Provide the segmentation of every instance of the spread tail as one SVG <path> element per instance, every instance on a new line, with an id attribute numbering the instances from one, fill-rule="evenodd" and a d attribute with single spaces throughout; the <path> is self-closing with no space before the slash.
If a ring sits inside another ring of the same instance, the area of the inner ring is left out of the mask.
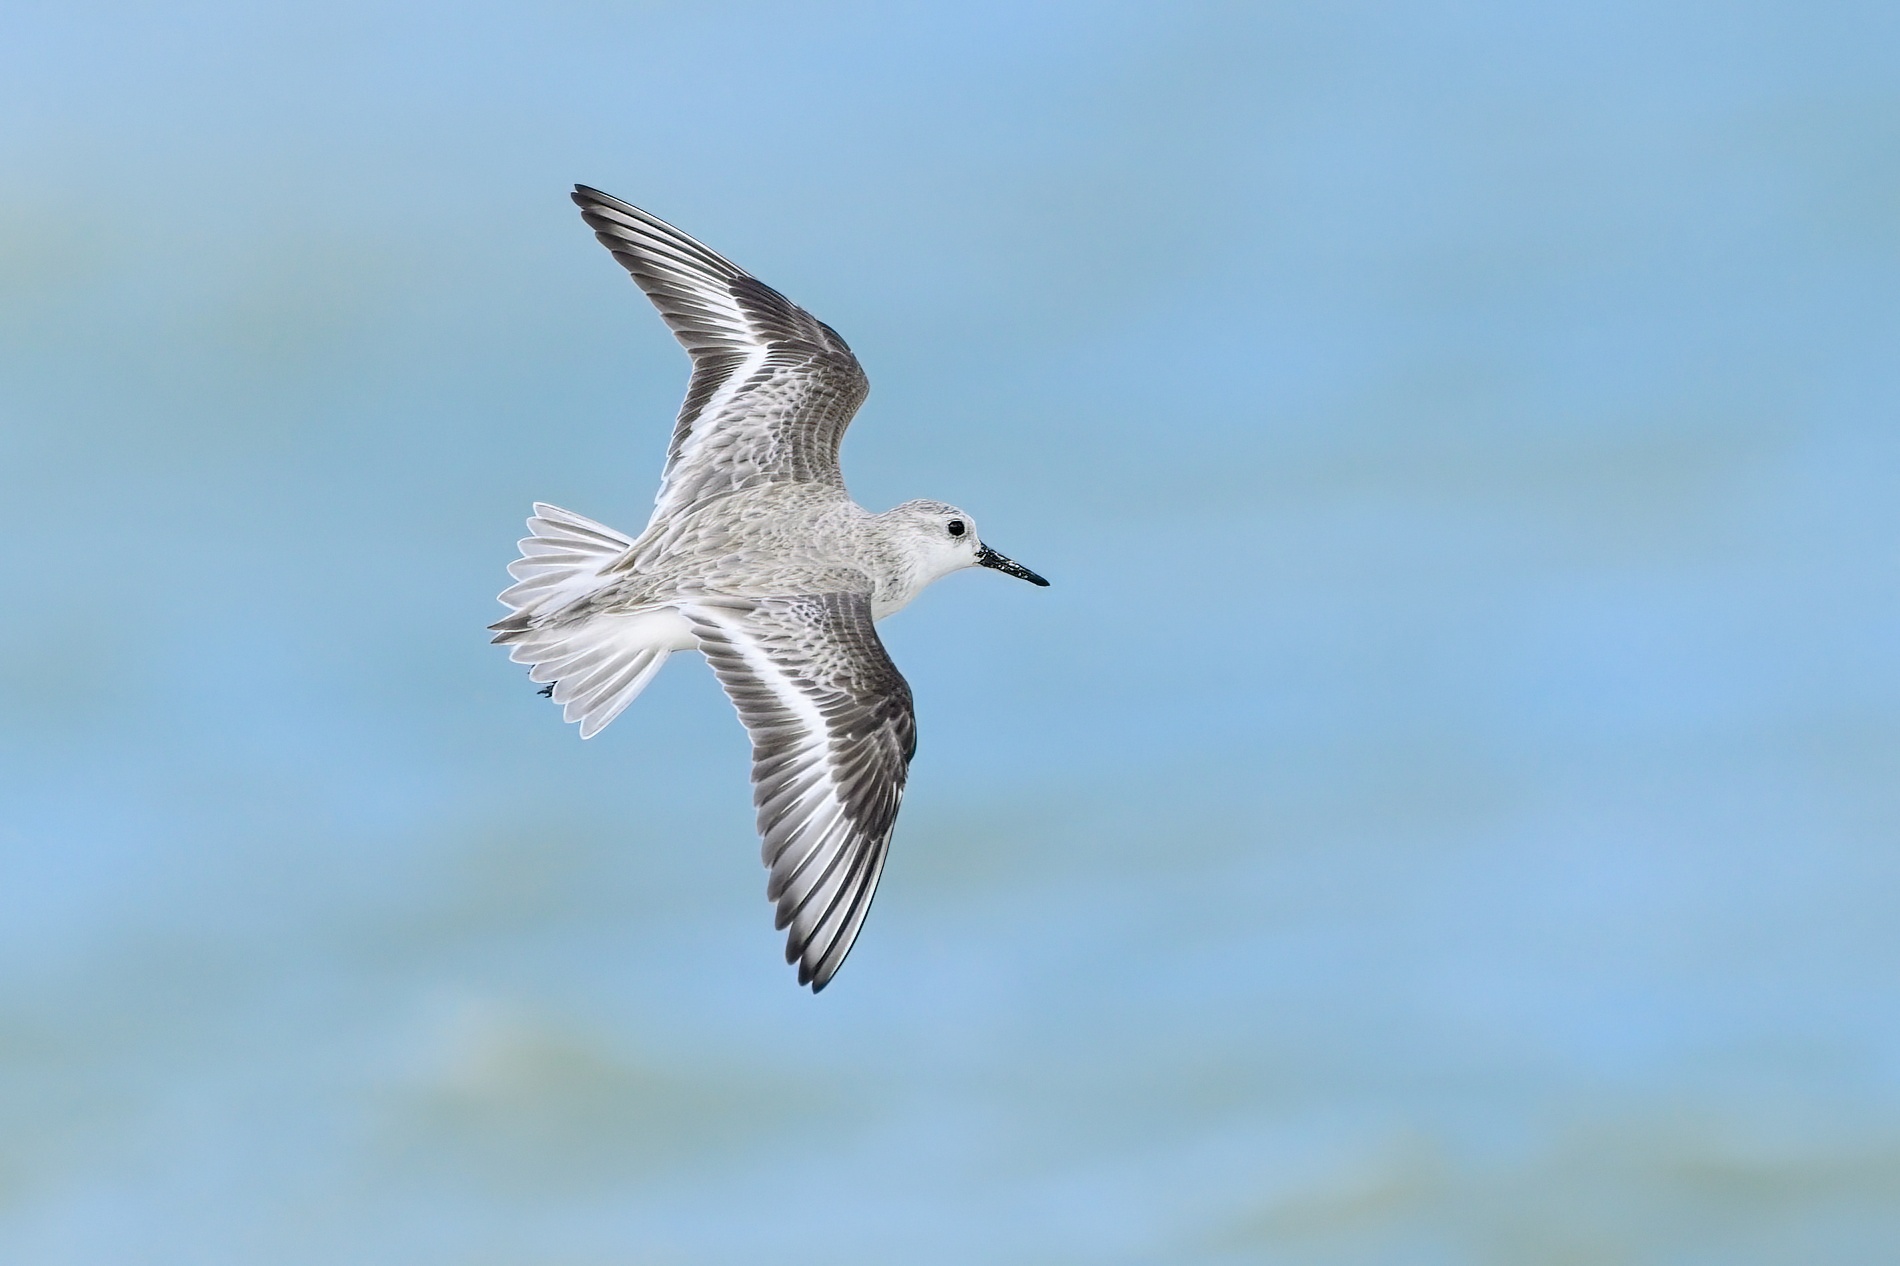
<path id="1" fill-rule="evenodd" d="M 526 521 L 531 534 L 518 542 L 522 557 L 509 565 L 508 572 L 517 582 L 498 596 L 516 613 L 530 616 L 555 611 L 596 590 L 603 571 L 635 543 L 632 539 L 608 527 L 555 506 L 535 502 L 534 515 Z M 512 616 L 490 627 L 501 629 L 510 623 Z"/>
<path id="2" fill-rule="evenodd" d="M 518 542 L 522 556 L 508 567 L 516 582 L 499 596 L 512 613 L 491 625 L 493 642 L 511 645 L 511 660 L 531 665 L 530 680 L 549 685 L 551 698 L 563 707 L 564 720 L 579 723 L 582 738 L 591 738 L 631 703 L 660 670 L 672 648 L 675 615 L 670 611 L 594 612 L 563 620 L 562 613 L 599 588 L 603 572 L 633 544 L 633 540 L 610 528 L 551 505 L 536 503 L 528 525 L 531 535 Z"/>

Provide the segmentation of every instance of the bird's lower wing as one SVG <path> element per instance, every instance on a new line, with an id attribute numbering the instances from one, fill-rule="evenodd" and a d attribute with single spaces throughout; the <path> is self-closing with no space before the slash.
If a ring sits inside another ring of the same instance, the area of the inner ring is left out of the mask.
<path id="1" fill-rule="evenodd" d="M 841 965 L 860 929 L 882 869 L 916 741 L 911 693 L 876 634 L 868 597 L 859 592 L 771 598 L 702 598 L 680 606 L 752 739 L 754 797 L 778 928 L 788 929 L 787 961 L 797 963 L 800 983 L 821 990 Z"/>

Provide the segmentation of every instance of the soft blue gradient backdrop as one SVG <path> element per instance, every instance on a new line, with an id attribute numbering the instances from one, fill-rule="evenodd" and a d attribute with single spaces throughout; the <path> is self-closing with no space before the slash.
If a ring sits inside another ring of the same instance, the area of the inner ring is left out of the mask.
<path id="1" fill-rule="evenodd" d="M 600 1266 L 631 1263 L 1882 1264 L 1900 1259 L 1900 16 L 1879 4 L 695 5 L 88 4 L 17 2 L 0 11 L 0 653 L 0 1259 L 23 1266 Z M 846 971 L 816 1000 L 781 965 L 749 817 L 745 739 L 702 663 L 685 656 L 602 738 L 584 745 L 482 634 L 531 499 L 637 529 L 646 516 L 686 360 L 564 199 L 576 179 L 641 203 L 727 252 L 843 331 L 875 382 L 844 455 L 859 499 L 948 498 L 1055 588 L 958 575 L 885 627 L 918 698 L 923 747 L 879 903 Z"/>

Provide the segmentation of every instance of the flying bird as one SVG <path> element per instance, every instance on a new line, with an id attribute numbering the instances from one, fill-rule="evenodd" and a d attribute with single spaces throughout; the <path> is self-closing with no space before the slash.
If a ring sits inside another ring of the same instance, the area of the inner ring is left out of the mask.
<path id="1" fill-rule="evenodd" d="M 917 739 L 911 692 L 874 627 L 950 572 L 980 565 L 1043 587 L 1048 581 L 984 544 L 970 514 L 941 501 L 913 500 L 874 514 L 850 499 L 839 468 L 839 441 L 868 391 L 868 379 L 845 341 L 829 327 L 694 238 L 629 204 L 584 185 L 571 194 L 584 221 L 649 298 L 693 362 L 651 519 L 637 539 L 553 505 L 537 503 L 501 600 L 511 612 L 489 628 L 589 739 L 638 697 L 674 651 L 698 649 L 711 666 L 751 738 L 754 799 L 771 900 L 800 984 L 819 991 L 834 977 L 860 931 L 883 867 Z"/>

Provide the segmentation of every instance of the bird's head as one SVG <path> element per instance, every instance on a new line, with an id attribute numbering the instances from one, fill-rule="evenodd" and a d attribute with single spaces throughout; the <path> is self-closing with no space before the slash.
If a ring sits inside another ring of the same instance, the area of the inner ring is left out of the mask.
<path id="1" fill-rule="evenodd" d="M 907 550 L 925 584 L 958 570 L 974 566 L 990 568 L 1046 588 L 1050 582 L 983 543 L 971 516 L 955 506 L 939 501 L 922 499 L 905 502 L 881 516 L 899 525 Z"/>

